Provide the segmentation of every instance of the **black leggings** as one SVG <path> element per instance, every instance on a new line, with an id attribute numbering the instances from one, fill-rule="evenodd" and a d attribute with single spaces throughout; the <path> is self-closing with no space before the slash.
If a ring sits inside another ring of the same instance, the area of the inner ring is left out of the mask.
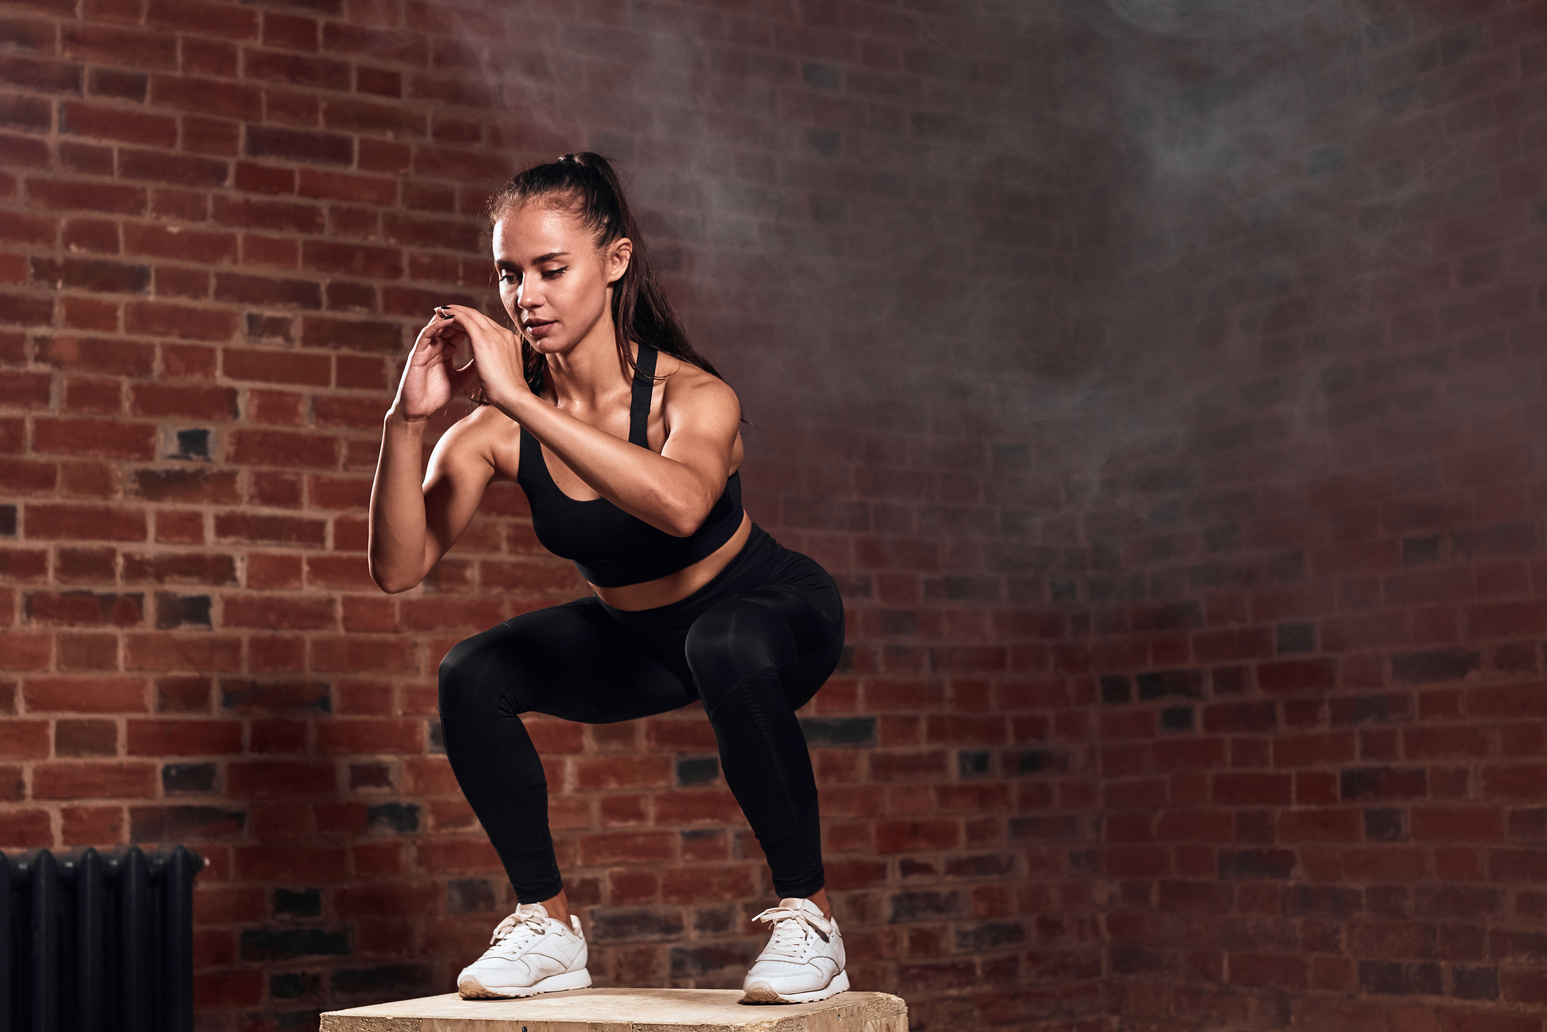
<path id="1" fill-rule="evenodd" d="M 834 581 L 813 560 L 784 548 L 754 525 L 746 547 L 714 580 L 683 600 L 654 610 L 619 611 L 592 597 L 518 616 L 458 644 L 447 654 L 439 669 L 439 703 L 447 754 L 458 782 L 500 857 L 520 903 L 543 901 L 561 892 L 562 884 L 547 821 L 547 786 L 542 765 L 519 714 L 535 711 L 585 723 L 610 723 L 669 711 L 701 699 L 717 738 L 724 776 L 762 846 L 780 896 L 808 897 L 823 886 L 816 785 L 806 744 L 794 712 L 811 698 L 835 668 L 843 645 L 843 609 Z"/>

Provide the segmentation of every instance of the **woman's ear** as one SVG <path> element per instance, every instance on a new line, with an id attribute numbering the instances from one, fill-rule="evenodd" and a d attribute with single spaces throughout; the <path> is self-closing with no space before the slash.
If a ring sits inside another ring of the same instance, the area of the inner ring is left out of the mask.
<path id="1" fill-rule="evenodd" d="M 632 241 L 626 236 L 613 242 L 608 249 L 605 263 L 607 282 L 610 285 L 621 279 L 627 270 L 632 256 Z"/>

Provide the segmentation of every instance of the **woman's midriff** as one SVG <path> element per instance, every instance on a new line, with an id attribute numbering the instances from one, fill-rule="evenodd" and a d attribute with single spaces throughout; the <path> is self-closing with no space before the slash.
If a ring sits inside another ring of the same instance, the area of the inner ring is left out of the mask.
<path id="1" fill-rule="evenodd" d="M 591 586 L 601 601 L 618 610 L 635 611 L 665 606 L 685 598 L 704 586 L 728 566 L 747 542 L 753 524 L 744 512 L 741 524 L 726 543 L 702 560 L 664 577 L 635 584 L 612 587 Z"/>

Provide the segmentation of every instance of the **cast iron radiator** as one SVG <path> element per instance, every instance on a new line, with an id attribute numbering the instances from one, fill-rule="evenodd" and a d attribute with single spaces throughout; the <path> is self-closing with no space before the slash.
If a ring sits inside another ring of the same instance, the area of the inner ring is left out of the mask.
<path id="1" fill-rule="evenodd" d="M 0 860 L 0 1032 L 192 1032 L 192 881 L 203 865 L 202 857 L 183 846 L 172 846 L 148 855 L 137 846 L 104 854 L 90 848 L 57 855 L 42 849 Z"/>

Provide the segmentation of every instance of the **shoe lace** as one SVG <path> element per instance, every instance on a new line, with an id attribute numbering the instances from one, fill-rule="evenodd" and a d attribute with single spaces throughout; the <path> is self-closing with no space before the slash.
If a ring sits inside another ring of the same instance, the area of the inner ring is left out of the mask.
<path id="1" fill-rule="evenodd" d="M 805 911 L 781 907 L 770 908 L 755 916 L 752 920 L 772 924 L 772 936 L 762 956 L 778 955 L 795 959 L 804 958 L 809 936 L 814 933 L 826 943 L 834 927 L 829 920 Z"/>
<path id="2" fill-rule="evenodd" d="M 519 906 L 516 911 L 507 916 L 496 926 L 490 940 L 491 946 L 486 954 L 501 954 L 512 957 L 522 952 L 534 936 L 547 934 L 547 918 L 534 909 L 528 910 Z"/>

